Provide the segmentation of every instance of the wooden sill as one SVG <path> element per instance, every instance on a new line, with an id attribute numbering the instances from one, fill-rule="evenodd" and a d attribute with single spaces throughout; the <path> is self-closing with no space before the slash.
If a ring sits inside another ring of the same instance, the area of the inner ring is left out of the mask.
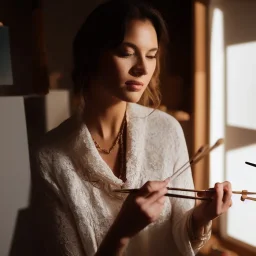
<path id="1" fill-rule="evenodd" d="M 227 250 L 229 249 L 224 246 L 223 245 L 220 239 L 218 239 L 216 235 L 212 235 L 210 239 L 205 246 L 201 249 L 199 254 L 198 255 L 202 256 L 206 255 L 210 255 L 215 256 L 213 255 L 226 256 L 239 256 L 238 254 L 233 251 Z"/>
<path id="2" fill-rule="evenodd" d="M 215 256 L 219 255 L 220 256 L 256 256 L 255 252 L 250 251 L 247 249 L 230 242 L 226 241 L 222 239 L 216 234 L 212 234 L 211 238 L 210 239 L 207 243 L 200 251 L 197 255 L 202 256 L 208 255 Z"/>

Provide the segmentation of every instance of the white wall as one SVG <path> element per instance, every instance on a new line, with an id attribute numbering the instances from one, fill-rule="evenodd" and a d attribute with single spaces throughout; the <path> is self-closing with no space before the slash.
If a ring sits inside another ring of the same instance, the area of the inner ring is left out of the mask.
<path id="1" fill-rule="evenodd" d="M 16 228 L 16 223 L 19 211 L 28 207 L 29 200 L 30 168 L 29 161 L 28 146 L 26 126 L 24 106 L 22 97 L 0 97 L 0 204 L 1 202 L 0 211 L 0 220 L 1 224 L 0 239 L 0 255 L 7 256 L 10 249 L 14 231 Z"/>

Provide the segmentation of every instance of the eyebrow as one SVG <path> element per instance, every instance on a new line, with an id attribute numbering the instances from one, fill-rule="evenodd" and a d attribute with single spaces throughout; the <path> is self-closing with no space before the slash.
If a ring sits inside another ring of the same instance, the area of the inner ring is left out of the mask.
<path id="1" fill-rule="evenodd" d="M 128 42 L 123 42 L 122 44 L 126 46 L 128 46 L 136 50 L 138 50 L 138 48 L 135 44 Z M 158 48 L 153 48 L 149 50 L 149 52 L 156 51 L 158 51 Z"/>

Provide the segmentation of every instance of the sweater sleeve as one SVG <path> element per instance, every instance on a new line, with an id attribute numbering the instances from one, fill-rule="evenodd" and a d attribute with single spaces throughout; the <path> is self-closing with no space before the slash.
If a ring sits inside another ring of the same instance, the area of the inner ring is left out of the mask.
<path id="1" fill-rule="evenodd" d="M 187 256 L 194 256 L 207 241 L 210 237 L 210 231 L 209 227 L 211 223 L 204 228 L 205 232 L 200 234 L 195 234 L 198 236 L 194 237 L 190 234 L 194 234 L 191 228 L 190 222 L 192 213 L 195 206 L 195 199 L 188 199 L 176 198 L 172 197 L 174 198 L 170 198 L 172 207 L 172 215 L 171 219 L 172 223 L 172 230 L 174 239 L 177 246 L 182 255 Z M 175 139 L 176 161 L 174 167 L 174 172 L 182 166 L 189 161 L 188 153 L 184 135 L 183 131 L 179 123 L 176 121 L 176 134 Z M 191 170 L 189 167 L 188 169 L 174 179 L 170 181 L 170 186 L 178 188 L 194 189 L 194 185 Z M 175 191 L 176 194 L 191 196 L 195 196 L 195 193 L 179 191 Z"/>
<path id="2" fill-rule="evenodd" d="M 33 225 L 34 255 L 43 256 L 86 256 L 84 251 L 70 211 L 59 188 L 53 173 L 50 172 L 52 167 L 49 153 L 40 151 L 31 161 L 32 177 L 32 199 Z"/>

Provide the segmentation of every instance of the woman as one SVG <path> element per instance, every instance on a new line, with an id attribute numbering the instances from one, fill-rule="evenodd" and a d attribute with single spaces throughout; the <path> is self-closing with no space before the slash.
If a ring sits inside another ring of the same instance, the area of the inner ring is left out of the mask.
<path id="1" fill-rule="evenodd" d="M 36 229 L 40 231 L 40 249 L 36 255 L 121 255 L 195 255 L 210 237 L 211 231 L 211 220 L 228 210 L 231 204 L 231 187 L 229 182 L 215 184 L 215 195 L 210 203 L 204 203 L 194 209 L 195 201 L 178 198 L 166 198 L 167 186 L 186 188 L 194 188 L 190 169 L 172 181 L 169 176 L 189 159 L 182 129 L 178 122 L 170 116 L 156 109 L 159 104 L 158 78 L 159 74 L 159 59 L 166 36 L 166 27 L 159 13 L 145 4 L 120 1 L 110 1 L 99 6 L 87 19 L 76 36 L 73 47 L 74 53 L 74 71 L 73 76 L 76 92 L 81 95 L 84 103 L 78 112 L 47 135 L 37 154 L 37 171 L 34 176 L 34 209 L 36 209 L 37 222 Z M 112 191 L 121 188 L 141 188 L 129 196 Z M 154 108 L 148 108 L 149 103 Z"/>

